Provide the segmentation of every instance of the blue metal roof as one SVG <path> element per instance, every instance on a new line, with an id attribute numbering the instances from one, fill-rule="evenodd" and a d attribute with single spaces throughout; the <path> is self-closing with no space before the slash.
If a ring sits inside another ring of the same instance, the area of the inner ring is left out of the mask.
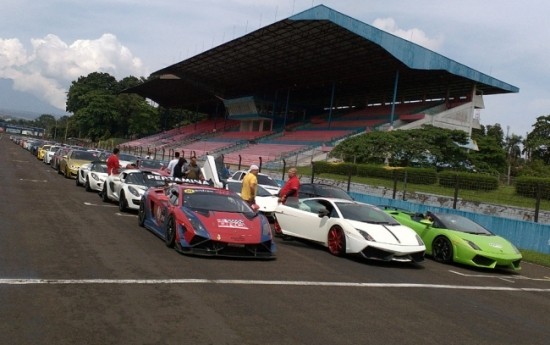
<path id="1" fill-rule="evenodd" d="M 397 59 L 410 68 L 425 70 L 444 70 L 455 75 L 464 77 L 474 81 L 489 85 L 511 92 L 515 93 L 519 92 L 519 88 L 489 76 L 466 66 L 419 45 L 384 31 L 327 7 L 322 4 L 287 18 L 291 20 L 327 20 L 366 39 L 379 45 Z"/>

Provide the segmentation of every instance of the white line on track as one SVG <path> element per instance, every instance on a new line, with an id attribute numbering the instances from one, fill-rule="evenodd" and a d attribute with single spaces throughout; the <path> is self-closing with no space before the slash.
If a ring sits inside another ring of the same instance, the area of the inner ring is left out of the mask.
<path id="1" fill-rule="evenodd" d="M 136 217 L 138 216 L 134 214 L 122 213 L 118 212 L 114 214 L 118 216 L 129 217 Z"/>
<path id="2" fill-rule="evenodd" d="M 92 206 L 107 207 L 118 207 L 117 205 L 107 204 L 97 204 L 88 202 L 84 202 L 84 205 L 88 206 Z"/>
<path id="3" fill-rule="evenodd" d="M 550 292 L 550 289 L 536 288 L 520 288 L 489 286 L 467 286 L 453 285 L 431 284 L 391 283 L 364 283 L 342 282 L 296 281 L 277 281 L 255 280 L 226 280 L 196 279 L 78 279 L 0 279 L 0 285 L 69 285 L 92 284 L 133 284 L 140 285 L 163 284 L 209 284 L 232 285 L 270 285 L 295 286 L 345 287 L 376 288 L 421 288 L 467 290 L 508 291 Z"/>
<path id="4" fill-rule="evenodd" d="M 42 180 L 26 179 L 21 178 L 18 180 L 28 182 L 38 182 L 45 183 L 48 181 L 46 180 Z"/>
<path id="5" fill-rule="evenodd" d="M 468 274 L 455 271 L 451 270 L 448 271 L 450 272 L 464 277 L 485 278 L 494 278 L 504 280 L 506 281 L 521 280 L 545 281 L 550 282 L 550 278 L 549 277 L 539 278 L 532 278 L 524 276 L 519 275 L 515 276 L 504 276 L 506 277 L 494 275 L 474 274 Z"/>

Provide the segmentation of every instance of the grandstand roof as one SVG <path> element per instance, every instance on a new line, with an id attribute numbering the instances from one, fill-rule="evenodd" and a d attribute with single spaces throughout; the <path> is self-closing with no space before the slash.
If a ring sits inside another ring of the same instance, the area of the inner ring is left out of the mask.
<path id="1" fill-rule="evenodd" d="M 397 72 L 398 76 L 397 100 L 404 101 L 470 96 L 474 87 L 485 95 L 520 92 L 518 88 L 482 73 L 411 42 L 400 38 L 338 12 L 323 5 L 320 5 L 257 30 L 185 60 L 154 72 L 148 82 L 127 90 L 151 99 L 164 107 L 194 109 L 198 106 L 201 112 L 213 111 L 220 100 L 249 96 L 272 100 L 286 101 L 287 93 L 292 104 L 327 108 L 330 104 L 333 85 L 337 105 L 353 105 L 364 107 L 367 103 L 387 103 L 392 101 Z"/>

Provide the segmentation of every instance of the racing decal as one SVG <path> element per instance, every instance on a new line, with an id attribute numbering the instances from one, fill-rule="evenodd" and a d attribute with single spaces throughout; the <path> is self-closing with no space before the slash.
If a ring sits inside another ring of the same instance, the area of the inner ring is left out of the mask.
<path id="1" fill-rule="evenodd" d="M 159 205 L 155 204 L 154 207 L 154 211 L 153 213 L 157 224 L 163 224 L 165 219 L 166 213 L 163 208 Z"/>
<path id="2" fill-rule="evenodd" d="M 242 219 L 227 219 L 223 218 L 225 219 L 217 219 L 218 227 L 228 228 L 241 229 L 247 230 L 248 228 Z"/>
<path id="3" fill-rule="evenodd" d="M 195 190 L 191 189 L 184 189 L 183 192 L 189 194 L 195 193 Z"/>

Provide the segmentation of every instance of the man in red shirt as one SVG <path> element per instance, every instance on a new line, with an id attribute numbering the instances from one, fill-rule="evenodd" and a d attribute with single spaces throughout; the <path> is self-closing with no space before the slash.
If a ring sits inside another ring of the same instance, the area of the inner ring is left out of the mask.
<path id="1" fill-rule="evenodd" d="M 108 175 L 116 175 L 120 173 L 119 170 L 121 168 L 118 156 L 119 152 L 119 148 L 114 147 L 116 148 L 113 149 L 113 154 L 108 157 L 107 162 L 107 171 Z"/>
<path id="2" fill-rule="evenodd" d="M 289 178 L 282 188 L 279 193 L 279 201 L 284 205 L 289 197 L 293 197 L 298 198 L 299 194 L 300 182 L 297 176 L 297 168 L 290 168 L 288 171 L 288 176 Z"/>

